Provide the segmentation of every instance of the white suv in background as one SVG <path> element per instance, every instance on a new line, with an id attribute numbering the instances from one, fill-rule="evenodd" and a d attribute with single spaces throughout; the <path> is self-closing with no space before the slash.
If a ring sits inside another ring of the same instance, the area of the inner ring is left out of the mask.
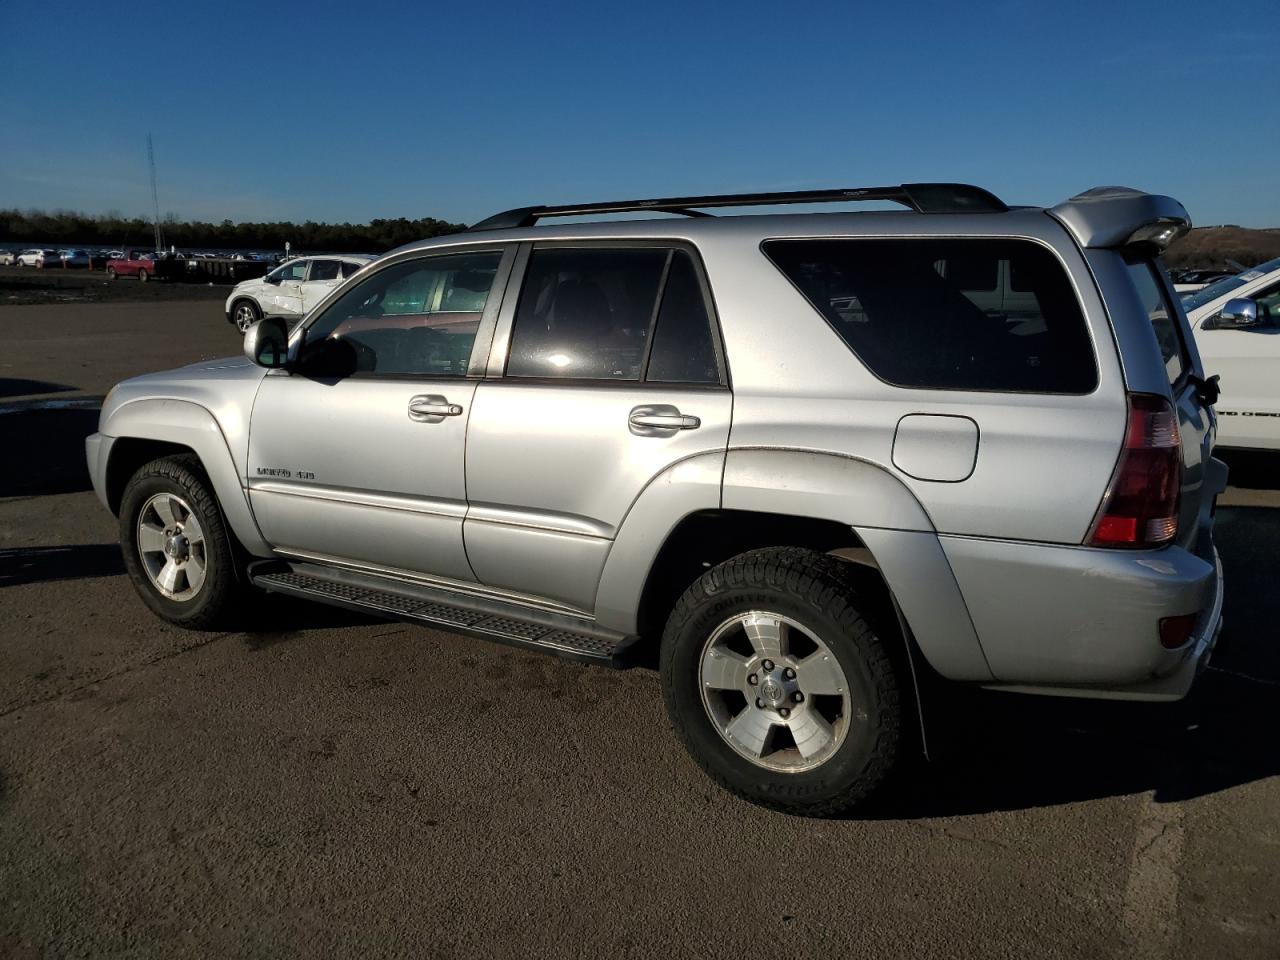
<path id="1" fill-rule="evenodd" d="M 299 257 L 289 261 L 264 276 L 238 283 L 226 301 L 226 318 L 242 333 L 265 316 L 277 316 L 293 322 L 302 317 L 344 279 L 352 275 L 375 258 L 370 255 L 343 255 Z"/>
<path id="2" fill-rule="evenodd" d="M 1220 377 L 1221 400 L 1215 408 L 1218 417 L 1217 446 L 1232 448 L 1280 450 L 1280 258 L 1215 282 L 1182 301 L 1206 372 Z"/>

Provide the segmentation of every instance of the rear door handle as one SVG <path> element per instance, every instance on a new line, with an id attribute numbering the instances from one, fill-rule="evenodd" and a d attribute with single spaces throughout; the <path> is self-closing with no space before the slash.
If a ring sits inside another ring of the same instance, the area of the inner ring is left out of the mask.
<path id="1" fill-rule="evenodd" d="M 436 423 L 441 422 L 447 417 L 460 416 L 463 412 L 463 407 L 457 404 L 449 403 L 443 395 L 421 395 L 411 398 L 408 407 L 408 415 L 410 419 L 419 422 Z"/>
<path id="2" fill-rule="evenodd" d="M 666 404 L 651 405 L 637 406 L 630 411 L 628 422 L 630 433 L 639 436 L 670 436 L 680 430 L 698 429 L 702 423 L 698 417 L 682 414 L 675 406 Z"/>

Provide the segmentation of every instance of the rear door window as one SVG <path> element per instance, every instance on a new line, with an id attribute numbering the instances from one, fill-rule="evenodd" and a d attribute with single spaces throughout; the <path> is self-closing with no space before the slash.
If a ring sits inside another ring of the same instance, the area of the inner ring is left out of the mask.
<path id="1" fill-rule="evenodd" d="M 1168 304 L 1154 264 L 1146 259 L 1127 263 L 1128 270 L 1156 336 L 1170 383 L 1176 384 L 1189 368 L 1178 319 Z"/>
<path id="2" fill-rule="evenodd" d="M 1078 299 L 1062 264 L 1051 251 L 1031 241 L 991 239 L 834 239 L 766 241 L 762 248 L 871 371 L 892 385 L 919 388 L 1007 392 L 1086 394 L 1096 387 L 1098 374 L 1092 343 Z M 1019 290 L 1003 290 L 1016 274 Z"/>
<path id="3" fill-rule="evenodd" d="M 636 248 L 583 246 L 534 248 L 516 310 L 507 377 L 525 377 L 717 385 L 722 383 L 715 330 L 700 275 L 693 256 L 687 250 L 654 245 Z"/>
<path id="4" fill-rule="evenodd" d="M 309 281 L 324 281 L 335 280 L 339 278 L 339 262 L 334 260 L 317 260 L 312 261 L 308 277 Z"/>
<path id="5" fill-rule="evenodd" d="M 604 380 L 640 380 L 646 344 L 669 255 L 667 248 L 651 247 L 629 249 L 572 247 L 533 250 L 516 311 L 507 376 Z"/>
<path id="6" fill-rule="evenodd" d="M 675 250 L 672 257 L 657 317 L 645 379 L 650 382 L 716 384 L 720 382 L 715 336 L 706 301 L 692 257 L 685 250 Z"/>

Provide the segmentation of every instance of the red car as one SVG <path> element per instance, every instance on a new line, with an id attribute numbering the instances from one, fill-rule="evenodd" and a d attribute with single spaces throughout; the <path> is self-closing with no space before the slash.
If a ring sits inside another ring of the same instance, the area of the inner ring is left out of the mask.
<path id="1" fill-rule="evenodd" d="M 125 252 L 123 257 L 108 260 L 106 264 L 106 272 L 108 277 L 113 280 L 121 276 L 136 276 L 142 283 L 159 275 L 162 262 L 160 254 L 130 250 Z"/>

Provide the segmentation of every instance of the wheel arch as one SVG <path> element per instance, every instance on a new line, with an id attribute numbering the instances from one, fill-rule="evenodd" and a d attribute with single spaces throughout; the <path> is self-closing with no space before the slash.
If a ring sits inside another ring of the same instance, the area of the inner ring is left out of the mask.
<path id="1" fill-rule="evenodd" d="M 230 303 L 226 310 L 226 320 L 234 326 L 235 324 L 235 310 L 242 303 L 247 302 L 253 305 L 257 311 L 260 318 L 265 317 L 265 313 L 260 303 L 250 294 L 242 294 L 235 297 Z"/>
<path id="2" fill-rule="evenodd" d="M 273 553 L 258 529 L 243 485 L 226 440 L 214 416 L 205 408 L 194 402 L 170 399 L 146 399 L 126 403 L 114 409 L 100 425 L 100 432 L 111 439 L 110 449 L 106 451 L 103 491 L 108 507 L 118 514 L 125 485 L 138 467 L 151 460 L 182 453 L 193 453 L 198 459 L 230 528 L 243 547 L 252 555 L 269 556 Z"/>

